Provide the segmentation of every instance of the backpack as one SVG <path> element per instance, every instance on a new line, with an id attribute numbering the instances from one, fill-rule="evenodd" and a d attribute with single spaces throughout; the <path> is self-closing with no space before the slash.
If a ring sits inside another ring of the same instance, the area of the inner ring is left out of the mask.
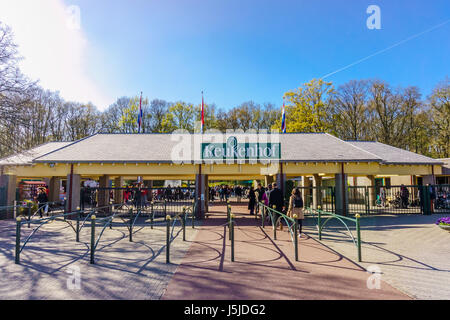
<path id="1" fill-rule="evenodd" d="M 293 205 L 294 203 L 294 208 L 301 208 L 303 207 L 303 203 L 302 198 L 296 198 L 298 197 L 294 198 Z"/>

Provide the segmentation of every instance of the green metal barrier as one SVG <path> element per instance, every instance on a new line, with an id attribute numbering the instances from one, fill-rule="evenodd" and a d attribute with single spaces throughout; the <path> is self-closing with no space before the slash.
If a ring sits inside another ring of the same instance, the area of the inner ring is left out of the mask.
<path id="1" fill-rule="evenodd" d="M 170 215 L 167 215 L 166 218 L 167 225 L 166 226 L 166 232 L 167 230 L 166 237 L 166 263 L 169 264 L 170 262 L 170 226 L 170 222 L 171 218 Z"/>
<path id="2" fill-rule="evenodd" d="M 154 201 L 151 201 L 150 218 L 151 225 L 151 229 L 153 229 L 154 213 Z"/>
<path id="3" fill-rule="evenodd" d="M 79 234 L 85 225 L 87 221 L 92 215 L 96 213 L 101 209 L 106 208 L 106 206 L 104 207 L 95 208 L 90 210 L 87 209 L 83 211 L 80 211 L 80 215 L 78 216 L 77 217 L 77 225 L 79 225 L 81 217 L 81 212 L 87 213 L 85 212 L 88 211 L 89 211 L 86 216 L 84 218 L 82 223 L 81 226 L 77 227 L 78 229 L 77 235 L 79 235 Z M 113 207 L 114 209 L 114 206 Z"/>
<path id="4" fill-rule="evenodd" d="M 288 228 L 294 247 L 295 260 L 298 261 L 298 235 L 297 237 L 298 229 L 298 222 L 296 216 L 292 218 L 274 209 L 267 206 L 260 202 L 259 204 L 264 212 L 261 217 L 262 221 L 262 227 L 264 228 L 265 215 L 267 215 L 272 223 L 273 231 L 273 236 L 274 240 L 277 240 L 277 227 L 279 224 L 282 228 L 282 220 L 284 220 Z M 278 218 L 275 216 L 278 215 Z"/>
<path id="5" fill-rule="evenodd" d="M 61 208 L 64 208 L 64 204 L 60 201 L 56 201 L 54 202 L 50 202 L 42 203 L 40 207 L 39 204 L 37 210 L 33 213 L 31 213 L 31 219 L 32 219 L 42 210 L 47 206 L 49 206 L 48 208 L 49 212 L 48 210 L 49 213 L 51 209 L 50 206 L 52 205 L 59 204 Z"/>
<path id="6" fill-rule="evenodd" d="M 197 202 L 193 201 L 192 207 L 186 207 L 188 206 L 183 207 L 185 208 L 186 217 L 189 216 L 189 212 L 191 217 L 192 229 L 196 228 L 195 227 L 195 215 L 196 203 Z"/>
<path id="7" fill-rule="evenodd" d="M 317 214 L 317 226 L 318 230 L 319 240 L 322 240 L 322 231 L 325 226 L 330 220 L 335 219 L 341 222 L 347 230 L 349 235 L 356 247 L 357 251 L 358 258 L 358 262 L 362 262 L 361 243 L 360 216 L 359 214 L 355 214 L 355 218 L 351 218 L 346 216 L 339 215 L 334 213 L 322 211 L 320 207 L 315 211 Z M 346 222 L 347 221 L 355 223 L 355 226 L 357 235 L 356 240 Z M 324 220 L 321 219 L 324 218 Z"/>
<path id="8" fill-rule="evenodd" d="M 20 254 L 33 236 L 43 225 L 55 221 L 62 221 L 69 224 L 76 234 L 76 241 L 79 242 L 79 238 L 80 232 L 89 220 L 91 224 L 90 251 L 90 263 L 95 265 L 95 253 L 102 236 L 106 228 L 112 226 L 114 218 L 121 218 L 124 226 L 128 227 L 130 241 L 133 241 L 133 229 L 138 219 L 142 212 L 140 208 L 134 216 L 132 208 L 127 211 L 127 205 L 123 204 L 115 208 L 115 205 L 96 208 L 92 210 L 79 210 L 72 212 L 34 220 L 29 220 L 27 215 L 26 217 L 20 216 L 16 218 L 16 235 L 15 258 L 15 263 L 20 265 Z M 168 215 L 164 218 L 169 224 L 168 238 L 169 242 L 168 254 L 170 254 L 170 243 L 175 237 L 170 235 L 170 222 L 173 221 L 172 234 L 177 220 L 180 220 L 183 233 L 183 241 L 186 241 L 185 229 L 186 225 L 187 209 L 185 208 L 182 213 L 178 214 L 173 218 Z M 23 224 L 36 224 L 37 226 L 24 241 L 23 245 L 21 245 L 21 229 Z M 111 215 L 103 218 L 97 218 L 95 213 L 107 207 L 110 208 Z M 74 227 L 71 221 L 65 218 L 71 216 L 76 216 L 75 220 L 76 224 Z M 97 224 L 101 224 L 102 229 L 97 237 L 96 234 Z M 163 224 L 166 222 L 162 222 L 154 223 L 153 219 L 151 226 Z M 129 219 L 127 222 L 123 216 L 129 214 Z M 82 214 L 87 214 L 83 221 Z M 146 224 L 142 226 L 150 226 Z"/>
<path id="9" fill-rule="evenodd" d="M 128 212 L 119 213 L 120 210 L 116 210 L 112 215 L 104 218 L 98 219 L 93 216 L 91 218 L 91 264 L 95 264 L 95 252 L 101 238 L 106 228 L 112 224 L 114 218 L 119 218 L 123 221 L 123 225 L 127 227 L 129 231 L 129 241 L 133 242 L 133 230 L 139 217 L 142 215 L 142 209 L 138 209 L 135 215 L 132 208 L 128 208 Z M 183 208 L 183 212 L 178 214 L 173 217 L 166 215 L 162 221 L 155 222 L 152 215 L 151 220 L 151 224 L 139 224 L 144 227 L 149 226 L 153 229 L 153 226 L 165 224 L 167 228 L 166 243 L 166 262 L 170 264 L 170 243 L 174 238 L 173 233 L 177 219 L 181 222 L 183 234 L 183 241 L 186 241 L 185 228 L 186 224 L 187 208 Z M 103 222 L 102 229 L 96 241 L 95 239 L 96 223 Z M 128 214 L 130 220 L 126 221 L 123 217 L 124 214 Z M 172 221 L 172 233 L 170 225 Z M 123 209 L 124 205 L 118 207 Z"/>
<path id="10" fill-rule="evenodd" d="M 117 210 L 107 217 L 97 219 L 96 215 L 91 215 L 91 234 L 90 257 L 90 263 L 95 265 L 95 251 L 106 228 L 111 225 L 115 217 L 119 217 L 123 220 L 122 216 L 128 212 L 120 213 L 120 209 L 125 205 L 121 205 Z M 96 225 L 99 222 L 104 222 L 102 229 L 95 241 Z M 128 228 L 130 232 L 130 241 L 132 241 L 132 231 L 131 229 L 132 223 L 128 222 L 130 224 L 124 223 Z M 130 221 L 132 221 L 132 219 L 130 216 Z"/>
<path id="11" fill-rule="evenodd" d="M 68 223 L 71 228 L 73 229 L 76 234 L 76 239 L 78 238 L 78 234 L 77 230 L 70 221 L 65 219 L 65 218 L 69 216 L 78 215 L 81 211 L 74 211 L 74 212 L 62 214 L 36 220 L 29 220 L 27 219 L 23 220 L 21 216 L 16 218 L 16 239 L 15 262 L 16 264 L 20 264 L 20 255 L 35 233 L 44 225 L 52 222 L 57 220 L 62 221 Z M 25 223 L 29 225 L 33 224 L 37 224 L 38 226 L 32 230 L 32 231 L 24 241 L 23 245 L 21 245 L 21 226 Z"/>
<path id="12" fill-rule="evenodd" d="M 234 218 L 234 214 L 230 213 L 229 224 L 229 230 L 231 245 L 231 261 L 234 262 L 234 254 L 235 250 L 234 245 L 234 227 L 235 223 Z"/>
<path id="13" fill-rule="evenodd" d="M 166 221 L 166 263 L 169 264 L 170 262 L 170 246 L 171 242 L 176 238 L 173 234 L 177 220 L 179 220 L 181 224 L 183 237 L 183 241 L 186 241 L 186 229 L 185 231 L 186 223 L 186 219 L 187 213 L 186 213 L 188 209 L 184 206 L 183 211 L 183 212 L 172 217 L 170 215 L 166 215 L 165 219 Z M 171 223 L 172 221 L 172 225 L 171 227 Z"/>

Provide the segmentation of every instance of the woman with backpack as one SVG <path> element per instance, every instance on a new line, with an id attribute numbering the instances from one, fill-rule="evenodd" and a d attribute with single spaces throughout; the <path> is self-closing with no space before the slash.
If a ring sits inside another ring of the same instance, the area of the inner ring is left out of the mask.
<path id="1" fill-rule="evenodd" d="M 304 218 L 303 207 L 303 200 L 299 188 L 292 189 L 292 193 L 289 201 L 288 216 L 292 218 L 296 215 L 297 215 L 297 219 L 299 228 L 299 237 L 301 237 L 302 229 L 302 223 Z"/>

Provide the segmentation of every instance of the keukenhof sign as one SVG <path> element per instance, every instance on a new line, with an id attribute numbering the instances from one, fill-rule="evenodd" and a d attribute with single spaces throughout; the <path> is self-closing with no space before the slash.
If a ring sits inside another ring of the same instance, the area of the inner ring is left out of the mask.
<path id="1" fill-rule="evenodd" d="M 280 143 L 264 142 L 265 143 L 257 142 L 252 142 L 238 143 L 237 138 L 232 136 L 228 138 L 226 143 L 202 143 L 201 152 L 201 159 L 210 160 L 240 159 L 253 159 L 278 160 L 281 156 L 281 147 Z"/>

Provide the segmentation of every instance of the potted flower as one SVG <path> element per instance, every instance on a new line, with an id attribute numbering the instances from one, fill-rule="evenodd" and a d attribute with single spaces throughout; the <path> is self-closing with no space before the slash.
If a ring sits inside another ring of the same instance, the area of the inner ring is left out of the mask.
<path id="1" fill-rule="evenodd" d="M 447 231 L 450 231 L 450 217 L 444 217 L 439 219 L 438 219 L 436 223 L 439 227 Z"/>

